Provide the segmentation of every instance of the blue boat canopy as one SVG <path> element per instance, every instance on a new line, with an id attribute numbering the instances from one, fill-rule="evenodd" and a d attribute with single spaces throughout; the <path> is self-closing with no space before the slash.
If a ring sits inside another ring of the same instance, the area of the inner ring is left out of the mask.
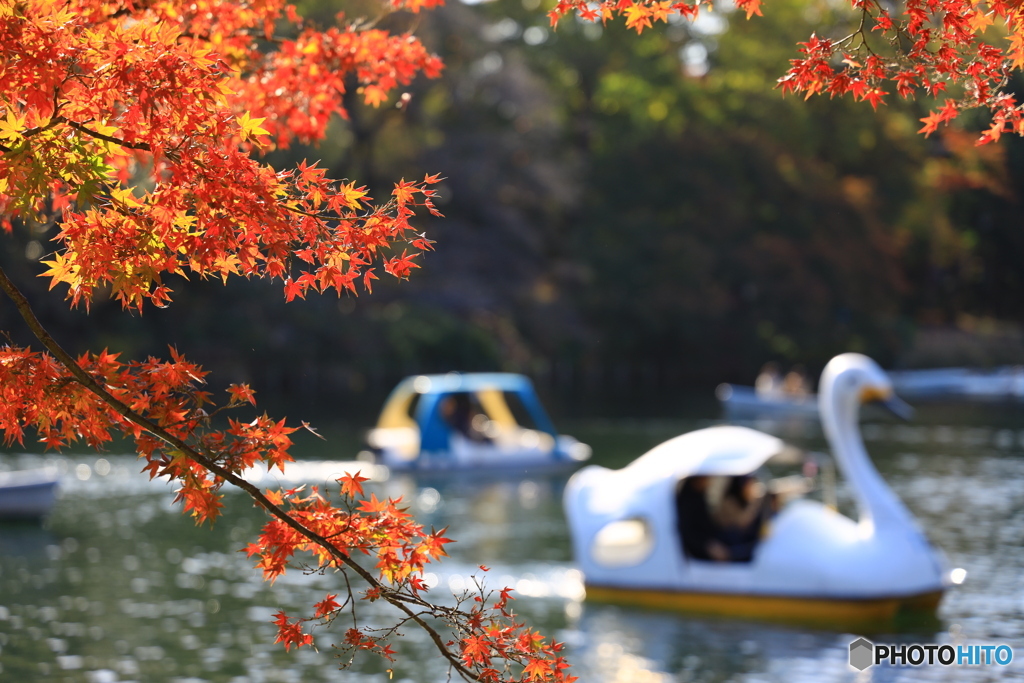
<path id="1" fill-rule="evenodd" d="M 386 402 L 377 424 L 378 429 L 403 428 L 418 428 L 420 435 L 420 451 L 440 452 L 449 450 L 450 427 L 442 416 L 442 404 L 447 397 L 458 394 L 470 394 L 490 419 L 502 427 L 513 428 L 520 425 L 506 399 L 506 395 L 515 396 L 533 424 L 532 428 L 558 438 L 553 425 L 541 404 L 529 379 L 521 375 L 509 373 L 450 373 L 442 375 L 419 375 L 406 378 L 392 392 Z"/>

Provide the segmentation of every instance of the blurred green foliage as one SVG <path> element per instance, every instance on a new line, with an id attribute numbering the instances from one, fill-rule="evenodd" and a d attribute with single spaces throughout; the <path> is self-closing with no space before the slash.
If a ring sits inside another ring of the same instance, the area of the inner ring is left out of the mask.
<path id="1" fill-rule="evenodd" d="M 930 102 L 890 100 L 877 110 L 846 100 L 782 98 L 774 84 L 807 36 L 842 32 L 851 16 L 825 0 L 774 0 L 751 22 L 728 12 L 632 34 L 620 26 L 564 21 L 552 32 L 539 0 L 498 0 L 480 5 L 453 4 L 422 16 L 389 16 L 383 25 L 396 30 L 414 29 L 447 63 L 441 79 L 416 82 L 406 105 L 369 109 L 351 92 L 351 115 L 320 148 L 279 150 L 270 159 L 280 167 L 319 157 L 335 176 L 357 179 L 382 198 L 398 178 L 441 172 L 441 220 L 419 220 L 437 246 L 407 284 L 381 280 L 371 296 L 314 299 L 285 306 L 278 285 L 248 282 L 183 284 L 172 308 L 133 318 L 109 303 L 69 315 L 51 294 L 43 312 L 68 346 L 160 354 L 168 341 L 231 381 L 251 380 L 263 397 L 277 397 L 294 413 L 317 407 L 369 416 L 393 381 L 408 373 L 502 369 L 526 372 L 570 404 L 592 409 L 645 394 L 677 394 L 728 381 L 750 382 L 769 358 L 815 370 L 837 351 L 863 350 L 887 365 L 1024 362 L 1021 338 L 1024 238 L 1017 219 L 1024 188 L 1024 146 L 1015 139 L 977 149 L 971 132 L 951 131 L 926 139 L 916 133 Z M 4 259 L 30 282 L 39 248 L 42 234 L 25 234 L 8 244 Z M 370 13 L 373 5 L 305 0 L 299 10 L 323 22 L 344 8 L 348 18 Z M 46 299 L 43 282 L 35 282 L 37 300 Z"/>

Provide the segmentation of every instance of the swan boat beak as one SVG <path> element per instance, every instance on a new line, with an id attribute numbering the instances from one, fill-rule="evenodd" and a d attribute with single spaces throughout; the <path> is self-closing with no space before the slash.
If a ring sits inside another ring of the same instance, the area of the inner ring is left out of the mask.
<path id="1" fill-rule="evenodd" d="M 896 416 L 905 421 L 909 421 L 913 419 L 914 411 L 913 407 L 897 396 L 890 390 L 886 392 L 870 389 L 865 389 L 861 397 L 863 403 L 871 402 L 879 404 Z"/>

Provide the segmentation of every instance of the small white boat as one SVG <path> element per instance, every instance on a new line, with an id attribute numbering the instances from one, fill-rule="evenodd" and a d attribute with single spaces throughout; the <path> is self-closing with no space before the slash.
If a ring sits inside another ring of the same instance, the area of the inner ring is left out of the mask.
<path id="1" fill-rule="evenodd" d="M 658 608 L 671 608 L 702 613 L 829 624 L 881 624 L 907 609 L 935 610 L 946 586 L 963 580 L 964 570 L 947 571 L 944 555 L 929 543 L 910 513 L 883 480 L 867 455 L 858 427 L 858 412 L 863 401 L 880 400 L 897 410 L 907 407 L 896 399 L 887 376 L 873 361 L 859 354 L 845 354 L 830 361 L 821 378 L 819 400 L 823 426 L 838 467 L 855 495 L 859 519 L 851 520 L 824 503 L 801 497 L 782 504 L 754 537 L 751 551 L 740 561 L 714 561 L 691 550 L 694 539 L 687 536 L 699 509 L 681 502 L 688 482 L 750 475 L 788 448 L 777 438 L 745 427 L 719 426 L 688 433 L 661 444 L 619 471 L 591 465 L 576 473 L 567 484 L 564 499 L 576 559 L 583 571 L 588 598 Z"/>
<path id="2" fill-rule="evenodd" d="M 716 388 L 715 395 L 728 415 L 740 417 L 750 415 L 779 416 L 791 416 L 809 418 L 817 418 L 819 414 L 817 395 L 811 394 L 800 396 L 791 396 L 779 393 L 766 396 L 756 391 L 754 387 L 722 383 Z"/>
<path id="3" fill-rule="evenodd" d="M 560 469 L 577 465 L 591 456 L 591 448 L 570 436 L 557 434 L 528 379 L 521 375 L 506 373 L 450 373 L 445 375 L 423 375 L 405 378 L 393 391 L 385 403 L 376 427 L 368 432 L 366 440 L 375 461 L 392 469 L 445 470 L 521 469 Z"/>
<path id="4" fill-rule="evenodd" d="M 55 468 L 41 468 L 32 470 L 0 472 L 0 519 L 34 519 L 43 517 L 51 511 L 55 502 L 59 475 Z"/>

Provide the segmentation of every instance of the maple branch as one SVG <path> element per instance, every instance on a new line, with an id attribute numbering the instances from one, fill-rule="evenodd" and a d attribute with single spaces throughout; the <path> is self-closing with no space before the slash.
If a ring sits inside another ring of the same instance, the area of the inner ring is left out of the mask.
<path id="1" fill-rule="evenodd" d="M 63 117 L 57 116 L 49 121 L 46 125 L 36 127 L 26 130 L 21 134 L 23 138 L 27 138 L 32 137 L 44 131 L 49 130 L 63 121 Z"/>
<path id="2" fill-rule="evenodd" d="M 425 607 L 434 615 L 440 612 L 450 617 L 456 616 L 455 612 L 432 604 L 416 596 L 406 595 L 387 586 L 324 537 L 304 526 L 271 501 L 259 488 L 218 464 L 211 458 L 138 413 L 111 394 L 77 363 L 73 357 L 52 337 L 35 315 L 28 300 L 9 278 L 4 270 L 0 267 L 0 287 L 13 302 L 21 316 L 37 339 L 64 367 L 80 383 L 123 417 L 179 451 L 217 476 L 246 492 L 269 513 L 312 542 L 328 551 L 335 560 L 352 570 L 373 587 L 380 590 L 381 597 L 403 613 L 425 631 L 442 654 L 462 677 L 469 680 L 480 680 L 479 676 L 466 667 L 448 648 L 440 634 L 406 603 L 410 603 Z"/>
<path id="3" fill-rule="evenodd" d="M 130 142 L 91 130 L 84 125 L 68 119 L 62 116 L 58 116 L 53 120 L 58 123 L 62 122 L 79 131 L 95 138 L 132 149 L 151 152 L 152 150 L 149 144 L 145 143 L 134 143 Z"/>

